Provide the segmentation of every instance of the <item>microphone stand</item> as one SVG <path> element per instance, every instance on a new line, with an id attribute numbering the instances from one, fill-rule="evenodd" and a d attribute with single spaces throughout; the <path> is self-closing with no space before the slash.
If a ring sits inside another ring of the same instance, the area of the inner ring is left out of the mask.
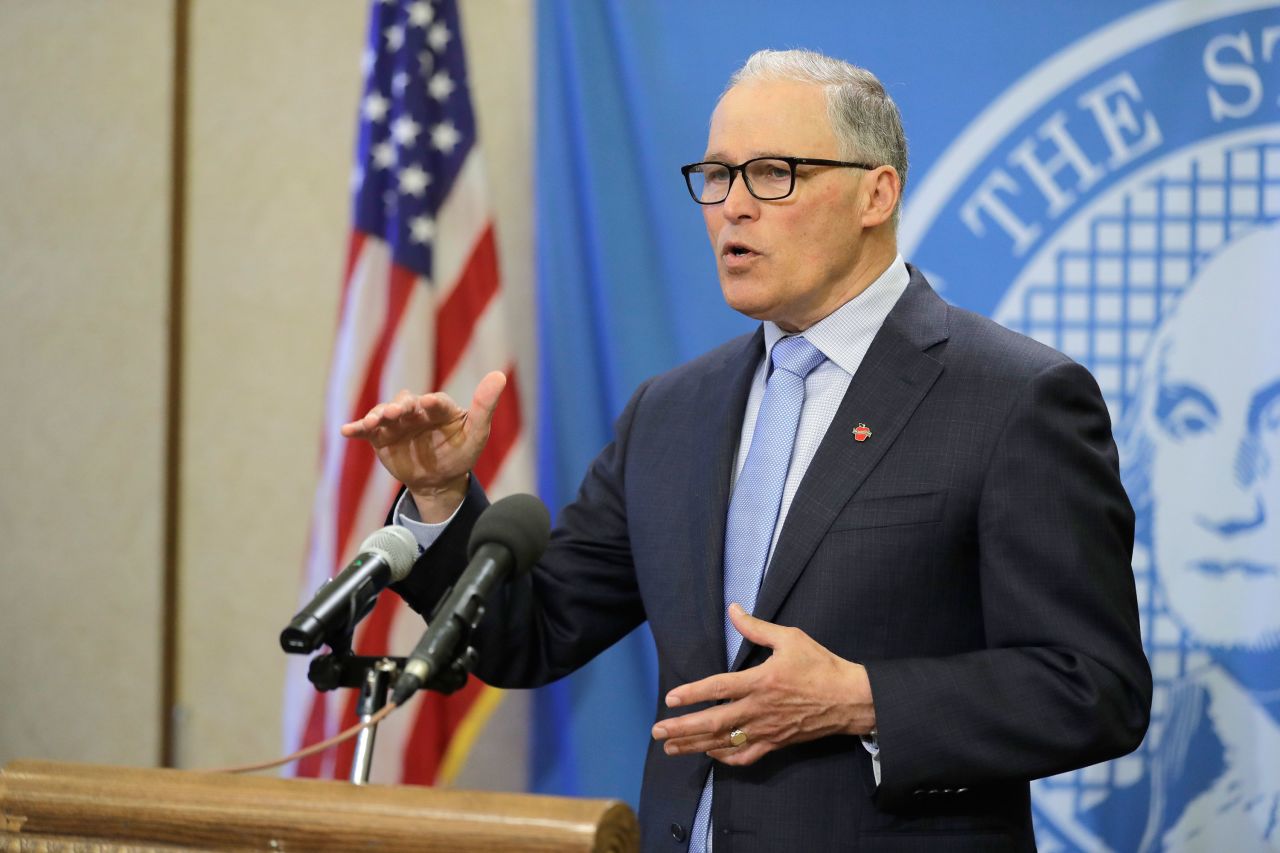
<path id="1" fill-rule="evenodd" d="M 361 689 L 357 712 L 361 723 L 366 723 L 385 706 L 389 690 L 403 671 L 407 659 L 403 657 L 354 655 L 351 649 L 351 636 L 347 636 L 330 644 L 331 651 L 313 658 L 309 667 L 308 678 L 318 691 L 330 691 L 341 687 Z M 451 694 L 464 686 L 478 659 L 478 652 L 467 644 L 447 668 L 428 680 L 424 688 L 444 694 Z M 370 775 L 377 724 L 362 729 L 358 734 L 350 774 L 350 781 L 356 785 L 367 785 Z"/>
<path id="2" fill-rule="evenodd" d="M 357 708 L 361 724 L 368 724 L 370 720 L 385 704 L 386 694 L 392 682 L 391 673 L 398 674 L 403 665 L 389 658 L 382 658 L 367 668 Z M 357 737 L 352 763 L 350 781 L 357 785 L 367 784 L 370 774 L 377 724 L 362 728 Z"/>

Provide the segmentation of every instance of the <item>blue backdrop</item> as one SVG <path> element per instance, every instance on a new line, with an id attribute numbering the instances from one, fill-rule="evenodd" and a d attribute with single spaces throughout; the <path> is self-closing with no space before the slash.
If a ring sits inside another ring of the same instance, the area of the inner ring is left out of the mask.
<path id="1" fill-rule="evenodd" d="M 1267 521 L 1280 507 L 1280 353 L 1273 330 L 1280 313 L 1280 6 L 1273 2 L 927 2 L 591 2 L 540 0 L 537 23 L 537 227 L 541 389 L 539 435 L 540 490 L 554 510 L 571 499 L 590 460 L 611 437 L 612 422 L 639 381 L 701 353 L 752 324 L 723 305 L 700 213 L 686 193 L 677 167 L 701 157 L 710 113 L 727 77 L 753 50 L 766 47 L 806 47 L 849 59 L 876 72 L 900 106 L 912 153 L 901 247 L 950 301 L 991 315 L 1068 353 L 1095 371 L 1117 421 L 1127 485 L 1140 513 L 1135 564 L 1148 647 L 1157 679 L 1155 718 L 1147 743 L 1131 758 L 1034 785 L 1042 849 L 1183 849 L 1198 842 L 1232 850 L 1280 843 L 1280 526 Z M 636 800 L 657 682 L 651 641 L 642 629 L 578 674 L 537 694 L 532 790 Z M 1162 378 L 1181 370 L 1198 395 L 1171 402 Z"/>

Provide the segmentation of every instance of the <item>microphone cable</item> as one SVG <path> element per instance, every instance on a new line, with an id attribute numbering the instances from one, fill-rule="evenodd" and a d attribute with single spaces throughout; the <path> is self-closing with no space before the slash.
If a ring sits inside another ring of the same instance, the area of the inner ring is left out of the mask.
<path id="1" fill-rule="evenodd" d="M 339 733 L 325 740 L 299 750 L 283 758 L 261 763 L 197 770 L 201 772 L 235 774 L 247 773 L 271 769 L 322 752 L 355 736 L 362 730 L 377 725 L 399 706 L 392 700 L 385 705 L 367 721 L 358 723 Z"/>

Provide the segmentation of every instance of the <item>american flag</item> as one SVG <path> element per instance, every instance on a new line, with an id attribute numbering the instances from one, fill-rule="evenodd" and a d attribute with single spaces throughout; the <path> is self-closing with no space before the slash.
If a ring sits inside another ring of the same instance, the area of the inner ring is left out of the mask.
<path id="1" fill-rule="evenodd" d="M 465 407 L 482 375 L 495 368 L 505 370 L 509 384 L 495 415 L 490 440 L 473 473 L 493 496 L 532 489 L 532 466 L 520 414 L 518 379 L 508 346 L 494 232 L 468 84 L 455 0 L 378 0 L 372 4 L 353 178 L 353 223 L 325 406 L 319 481 L 314 501 L 302 599 L 308 598 L 322 581 L 343 567 L 366 535 L 379 527 L 398 488 L 366 443 L 342 439 L 338 428 L 402 389 L 444 391 Z M 450 781 L 461 765 L 467 745 L 499 698 L 499 692 L 474 680 L 450 697 L 424 693 L 380 725 L 373 764 L 373 781 L 431 784 Z M 317 693 L 306 679 L 307 660 L 291 656 L 285 704 L 285 743 L 290 750 L 328 737 L 355 721 L 356 690 Z M 407 654 L 424 629 L 423 621 L 393 595 L 385 593 L 357 631 L 355 649 L 360 655 Z M 353 749 L 350 743 L 297 763 L 297 776 L 346 778 Z"/>

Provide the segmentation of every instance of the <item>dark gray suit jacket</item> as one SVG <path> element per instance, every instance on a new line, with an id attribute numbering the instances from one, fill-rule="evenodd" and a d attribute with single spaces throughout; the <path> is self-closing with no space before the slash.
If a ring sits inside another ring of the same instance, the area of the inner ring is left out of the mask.
<path id="1" fill-rule="evenodd" d="M 867 352 L 789 510 L 754 612 L 763 619 L 802 629 L 835 654 L 867 665 L 877 713 L 883 777 L 876 787 L 868 754 L 855 737 L 832 737 L 775 751 L 748 768 L 717 768 L 713 811 L 716 853 L 749 850 L 1033 850 L 1028 780 L 1111 758 L 1136 748 L 1148 724 L 1151 677 L 1140 641 L 1131 556 L 1134 516 L 1119 479 L 1108 413 L 1092 376 L 1065 356 L 976 315 L 946 305 L 913 268 L 910 283 Z M 616 439 L 594 460 L 575 502 L 563 511 L 542 562 L 491 606 L 478 639 L 481 678 L 503 687 L 539 686 L 575 670 L 647 618 L 657 643 L 660 693 L 723 670 L 722 555 L 730 483 L 750 381 L 764 350 L 759 331 L 641 385 L 617 422 Z M 710 759 L 698 756 L 667 757 L 654 742 L 646 760 L 640 814 L 645 850 L 683 850 Z M 413 607 L 427 613 L 465 561 L 465 539 L 486 498 L 476 485 L 456 519 L 398 590 Z M 744 642 L 734 668 L 758 665 L 770 651 Z M 865 443 L 851 436 L 860 422 L 874 431 Z"/>

